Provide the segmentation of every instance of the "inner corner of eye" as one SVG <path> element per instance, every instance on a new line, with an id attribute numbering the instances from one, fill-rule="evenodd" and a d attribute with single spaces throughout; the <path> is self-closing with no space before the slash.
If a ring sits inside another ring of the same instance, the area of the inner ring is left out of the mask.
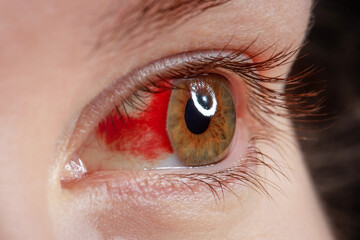
<path id="1" fill-rule="evenodd" d="M 102 119 L 93 130 L 69 163 L 65 167 L 67 177 L 79 178 L 83 174 L 97 171 L 126 169 L 133 170 L 138 170 L 181 167 L 196 167 L 214 164 L 224 159 L 230 150 L 235 132 L 236 120 L 236 108 L 229 82 L 226 78 L 216 74 L 210 74 L 189 78 L 171 80 L 176 87 L 170 89 L 167 84 L 157 84 L 150 88 L 159 88 L 158 91 L 147 92 L 139 91 L 124 103 L 119 103 L 108 113 Z"/>

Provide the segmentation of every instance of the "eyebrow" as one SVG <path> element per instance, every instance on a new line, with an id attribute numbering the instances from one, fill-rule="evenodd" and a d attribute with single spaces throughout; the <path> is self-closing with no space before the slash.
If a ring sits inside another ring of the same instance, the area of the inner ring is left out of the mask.
<path id="1" fill-rule="evenodd" d="M 132 43 L 139 38 L 140 34 L 142 37 L 142 41 L 137 44 L 144 42 L 165 31 L 172 31 L 177 26 L 184 23 L 210 9 L 211 9 L 222 5 L 232 0 L 141 0 L 136 4 L 132 4 L 125 0 L 119 2 L 118 6 L 112 6 L 110 11 L 106 14 L 105 19 L 110 19 L 111 24 L 106 33 L 101 33 L 102 36 L 97 44 L 101 44 L 116 40 L 116 42 L 120 41 L 131 40 Z"/>

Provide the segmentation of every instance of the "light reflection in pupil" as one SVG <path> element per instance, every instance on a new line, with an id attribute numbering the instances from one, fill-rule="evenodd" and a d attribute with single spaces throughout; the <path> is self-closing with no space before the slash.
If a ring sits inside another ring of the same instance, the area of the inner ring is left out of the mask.
<path id="1" fill-rule="evenodd" d="M 197 101 L 200 105 L 202 107 L 207 110 L 208 110 L 212 107 L 213 103 L 211 96 L 207 95 L 196 94 Z"/>
<path id="2" fill-rule="evenodd" d="M 185 120 L 188 130 L 194 134 L 201 134 L 205 132 L 208 128 L 210 123 L 211 117 L 212 116 L 207 116 L 204 114 L 204 110 L 208 110 L 212 108 L 213 102 L 211 96 L 199 94 L 195 94 L 195 99 L 193 96 L 188 99 L 185 109 Z"/>
<path id="3" fill-rule="evenodd" d="M 191 97 L 195 105 L 195 106 L 198 110 L 200 112 L 205 116 L 210 117 L 214 115 L 216 111 L 217 106 L 217 102 L 214 90 L 209 86 L 204 86 L 194 85 L 192 88 L 191 93 Z M 202 87 L 202 89 L 199 88 Z"/>

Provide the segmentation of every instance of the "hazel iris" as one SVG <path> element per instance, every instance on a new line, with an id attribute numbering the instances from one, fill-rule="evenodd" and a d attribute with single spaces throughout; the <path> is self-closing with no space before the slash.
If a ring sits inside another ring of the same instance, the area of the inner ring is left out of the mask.
<path id="1" fill-rule="evenodd" d="M 236 116 L 235 106 L 229 85 L 227 79 L 217 74 L 210 74 L 191 79 L 181 80 L 177 83 L 178 89 L 173 90 L 169 103 L 167 117 L 167 130 L 173 149 L 184 165 L 191 166 L 199 166 L 212 164 L 222 160 L 227 154 L 229 150 L 235 130 Z"/>

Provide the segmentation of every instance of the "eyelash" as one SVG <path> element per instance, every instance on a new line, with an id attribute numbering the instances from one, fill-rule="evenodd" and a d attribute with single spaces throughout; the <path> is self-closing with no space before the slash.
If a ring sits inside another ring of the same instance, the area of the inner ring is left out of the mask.
<path id="1" fill-rule="evenodd" d="M 225 190 L 237 195 L 233 190 L 233 184 L 242 185 L 249 187 L 254 190 L 269 195 L 266 186 L 278 187 L 252 169 L 251 166 L 264 166 L 276 174 L 284 175 L 276 161 L 256 148 L 254 143 L 262 142 L 276 144 L 276 139 L 273 133 L 274 129 L 277 134 L 282 131 L 267 120 L 273 116 L 277 116 L 296 121 L 303 116 L 315 115 L 320 102 L 312 102 L 318 93 L 292 93 L 274 89 L 264 84 L 280 84 L 286 85 L 288 89 L 295 89 L 304 86 L 302 79 L 307 76 L 314 73 L 315 69 L 309 68 L 299 74 L 288 77 L 267 77 L 261 73 L 289 63 L 293 56 L 297 54 L 299 49 L 292 50 L 288 49 L 273 54 L 264 60 L 252 62 L 269 50 L 264 50 L 244 58 L 249 47 L 238 51 L 221 50 L 215 55 L 201 53 L 193 55 L 186 53 L 188 58 L 175 68 L 171 68 L 151 76 L 146 76 L 140 81 L 135 81 L 129 91 L 118 99 L 112 97 L 110 101 L 120 114 L 120 107 L 124 110 L 128 107 L 142 111 L 146 106 L 141 93 L 157 94 L 167 89 L 178 88 L 168 80 L 171 79 L 186 79 L 210 73 L 218 69 L 226 70 L 235 74 L 243 80 L 248 98 L 247 110 L 258 123 L 265 127 L 267 131 L 257 133 L 250 141 L 250 146 L 247 150 L 247 154 L 241 158 L 241 164 L 213 173 L 174 173 L 157 175 L 159 181 L 171 184 L 182 184 L 194 192 L 194 187 L 205 186 L 218 201 L 224 194 Z M 97 113 L 96 107 L 92 106 L 92 112 Z M 110 89 L 119 95 L 115 87 Z"/>

